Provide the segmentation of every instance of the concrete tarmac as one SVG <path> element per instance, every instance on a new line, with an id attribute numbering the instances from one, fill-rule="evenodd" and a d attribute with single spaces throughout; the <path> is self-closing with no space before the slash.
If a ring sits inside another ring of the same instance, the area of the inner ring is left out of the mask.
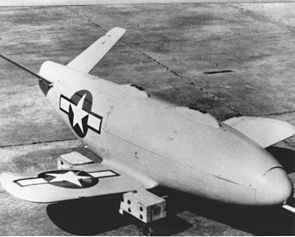
<path id="1" fill-rule="evenodd" d="M 0 6 L 71 6 L 76 5 L 74 6 L 95 5 L 120 5 L 124 4 L 128 5 L 139 4 L 176 4 L 174 3 L 183 4 L 189 4 L 210 3 L 227 4 L 229 3 L 233 4 L 238 3 L 238 4 L 243 3 L 250 3 L 248 2 L 257 3 L 276 3 L 278 2 L 283 3 L 287 3 L 294 2 L 291 0 L 261 0 L 257 1 L 251 0 L 253 1 L 247 0 L 65 0 L 61 1 L 57 0 L 0 0 Z"/>
<path id="2" fill-rule="evenodd" d="M 0 48 L 2 53 L 37 72 L 43 61 L 50 60 L 66 64 L 80 52 L 111 28 L 116 26 L 125 27 L 127 31 L 123 38 L 95 68 L 91 74 L 122 84 L 134 83 L 143 87 L 153 96 L 183 106 L 193 106 L 207 111 L 222 120 L 240 113 L 245 115 L 271 117 L 287 121 L 295 125 L 294 81 L 295 49 L 294 15 L 295 5 L 291 3 L 269 4 L 207 4 L 195 4 L 119 5 L 39 7 L 0 7 Z M 7 62 L 0 59 L 0 173 L 9 171 L 24 174 L 56 168 L 56 156 L 74 150 L 83 150 L 82 144 L 74 138 L 73 134 L 57 116 L 39 89 L 36 79 Z M 97 199 L 48 205 L 29 203 L 12 197 L 0 187 L 0 235 L 137 235 L 138 231 L 134 221 L 118 216 L 114 199 Z M 167 221 L 155 225 L 158 234 L 189 235 L 295 235 L 294 216 L 279 208 L 249 208 L 230 206 L 179 193 L 172 193 L 169 205 L 171 212 Z M 281 162 L 288 172 L 291 180 L 295 183 L 295 138 L 293 137 L 270 148 L 269 151 Z"/>

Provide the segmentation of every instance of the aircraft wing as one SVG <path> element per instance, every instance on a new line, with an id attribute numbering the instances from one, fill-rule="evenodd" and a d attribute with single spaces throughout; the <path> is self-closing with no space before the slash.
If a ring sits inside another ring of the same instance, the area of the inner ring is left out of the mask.
<path id="1" fill-rule="evenodd" d="M 122 28 L 116 27 L 109 31 L 103 36 L 96 41 L 80 54 L 70 62 L 67 66 L 75 70 L 86 73 L 90 72 L 92 69 L 104 56 L 114 45 L 122 36 L 125 32 L 126 30 Z"/>
<path id="2" fill-rule="evenodd" d="M 42 203 L 51 203 L 61 201 L 98 196 L 123 193 L 144 188 L 140 183 L 135 181 L 130 177 L 104 165 L 98 164 L 96 165 L 92 165 L 85 170 L 79 169 L 61 169 L 43 172 L 27 177 L 23 177 L 9 173 L 5 173 L 1 175 L 0 180 L 3 188 L 11 194 L 17 197 L 28 201 Z"/>
<path id="3" fill-rule="evenodd" d="M 265 148 L 275 144 L 290 137 L 294 135 L 295 131 L 294 127 L 289 123 L 273 119 L 256 117 L 234 117 L 224 121 L 222 121 L 226 124 L 237 130 L 253 140 L 260 145 Z"/>

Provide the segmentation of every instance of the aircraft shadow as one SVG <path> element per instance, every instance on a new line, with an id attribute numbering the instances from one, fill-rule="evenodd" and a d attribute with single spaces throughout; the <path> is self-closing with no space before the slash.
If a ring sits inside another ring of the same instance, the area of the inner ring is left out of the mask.
<path id="1" fill-rule="evenodd" d="M 69 233 L 76 235 L 92 235 L 112 230 L 126 225 L 126 220 L 119 215 L 117 215 L 118 211 L 118 202 L 112 197 L 102 197 L 98 199 L 96 198 L 90 198 L 78 200 L 61 202 L 55 204 L 51 204 L 47 206 L 47 213 L 52 222 L 61 229 Z"/>
<path id="2" fill-rule="evenodd" d="M 224 204 L 168 189 L 162 188 L 162 192 L 169 196 L 167 200 L 168 212 L 168 218 L 158 221 L 152 224 L 154 235 L 174 235 L 190 228 L 193 225 L 175 214 L 185 211 L 194 213 L 199 216 L 222 223 L 236 229 L 256 235 L 295 235 L 295 218 L 293 214 L 288 212 L 280 207 L 244 207 Z M 119 204 L 118 198 L 108 197 L 91 198 L 83 200 L 62 202 L 60 203 L 48 205 L 47 210 L 48 215 L 54 224 L 66 232 L 77 235 L 90 235 L 99 234 L 132 224 L 139 226 L 139 224 L 135 219 L 118 214 Z M 140 235 L 139 231 L 136 235 Z M 161 194 L 159 192 L 154 193 Z"/>
<path id="3" fill-rule="evenodd" d="M 134 218 L 125 215 L 123 216 L 118 213 L 120 200 L 117 196 L 107 196 L 103 197 L 89 198 L 86 199 L 62 202 L 48 205 L 47 208 L 47 213 L 52 222 L 61 229 L 69 233 L 76 235 L 92 235 L 104 233 L 131 224 L 138 226 L 138 231 L 137 236 L 141 234 L 140 230 L 141 224 Z M 192 225 L 177 216 L 172 215 L 163 220 L 153 223 L 154 235 L 173 235 L 183 231 Z"/>
<path id="4" fill-rule="evenodd" d="M 200 216 L 219 222 L 239 230 L 256 235 L 295 235 L 295 216 L 280 207 L 244 207 L 225 204 L 164 188 L 157 188 L 152 191 L 156 194 L 163 196 L 168 195 L 167 203 L 168 211 L 168 216 L 163 220 L 158 221 L 152 224 L 155 235 L 174 235 L 190 228 L 192 224 L 175 215 L 183 211 L 188 211 Z M 113 230 L 131 224 L 139 225 L 135 219 L 123 216 L 118 213 L 120 200 L 117 196 L 107 196 L 64 202 L 48 205 L 47 209 L 47 213 L 52 222 L 61 229 L 69 233 L 77 235 L 91 235 L 98 234 Z M 289 149 L 277 147 L 266 148 L 282 165 L 289 174 L 295 172 L 295 151 Z"/>
<path id="5" fill-rule="evenodd" d="M 222 223 L 236 229 L 256 235 L 295 235 L 295 218 L 293 214 L 279 207 L 244 207 L 225 204 L 200 198 L 195 196 L 184 194 L 177 194 L 176 196 L 172 197 L 169 203 L 169 207 L 174 207 L 174 212 L 177 213 L 186 210 L 196 214 L 197 215 Z"/>
<path id="6" fill-rule="evenodd" d="M 269 153 L 270 153 L 279 161 L 286 171 L 287 173 L 291 173 L 295 172 L 295 151 L 290 149 L 278 147 L 272 146 L 266 149 Z"/>

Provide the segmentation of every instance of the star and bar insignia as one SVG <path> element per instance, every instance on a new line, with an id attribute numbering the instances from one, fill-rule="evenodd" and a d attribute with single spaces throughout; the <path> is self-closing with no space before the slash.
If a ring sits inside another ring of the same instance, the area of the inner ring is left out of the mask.
<path id="1" fill-rule="evenodd" d="M 107 170 L 87 172 L 78 170 L 57 170 L 51 171 L 41 173 L 36 177 L 20 179 L 13 181 L 21 187 L 25 187 L 35 185 L 49 184 L 65 188 L 76 189 L 82 189 L 91 187 L 97 184 L 101 178 L 105 178 L 112 177 L 120 175 L 111 170 Z"/>
<path id="2" fill-rule="evenodd" d="M 93 100 L 92 95 L 89 91 L 85 90 L 81 90 L 72 95 L 71 99 L 63 95 L 60 96 L 60 110 L 67 114 L 71 125 L 73 129 L 78 136 L 82 138 L 86 136 L 88 129 L 90 129 L 95 132 L 99 134 L 101 133 L 101 129 L 103 117 L 97 114 L 92 111 L 92 102 Z"/>

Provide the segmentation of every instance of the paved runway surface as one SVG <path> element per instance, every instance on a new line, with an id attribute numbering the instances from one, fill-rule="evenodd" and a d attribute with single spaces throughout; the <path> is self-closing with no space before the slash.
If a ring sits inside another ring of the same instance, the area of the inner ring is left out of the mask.
<path id="1" fill-rule="evenodd" d="M 0 8 L 0 46 L 1 52 L 37 72 L 42 62 L 48 59 L 61 63 L 67 63 L 81 51 L 112 27 L 117 26 L 126 28 L 127 32 L 122 39 L 91 73 L 120 84 L 135 83 L 143 87 L 154 96 L 184 106 L 193 106 L 208 111 L 221 120 L 233 116 L 239 112 L 245 115 L 272 117 L 290 122 L 295 126 L 295 84 L 294 80 L 295 50 L 295 4 L 282 4 L 181 4 L 133 5 L 36 7 L 32 8 L 19 7 L 15 8 L 5 7 Z M 10 64 L 0 59 L 0 172 L 9 171 L 20 173 L 27 173 L 55 168 L 57 155 L 77 149 L 83 149 L 81 145 L 55 113 L 41 93 L 34 78 Z M 33 204 L 11 197 L 0 186 L 0 235 L 65 235 L 72 234 L 131 235 L 138 234 L 135 223 L 131 220 L 126 220 L 116 214 L 117 210 L 111 199 L 93 199 L 86 201 L 47 205 Z M 177 193 L 172 195 L 169 205 L 171 211 L 168 220 L 155 226 L 158 234 L 189 235 L 266 235 L 295 234 L 294 215 L 279 208 L 246 208 L 229 206 Z M 295 137 L 269 149 L 284 166 L 295 184 Z"/>
<path id="2" fill-rule="evenodd" d="M 283 3 L 294 2 L 291 0 L 259 0 L 254 1 L 246 0 L 62 0 L 64 1 L 56 0 L 0 0 L 0 6 L 58 6 L 75 5 L 79 6 L 80 5 L 102 5 L 135 4 L 163 4 L 180 3 L 184 4 L 189 3 L 216 3 L 221 4 L 226 3 L 224 4 L 231 3 L 247 3 L 251 2 L 260 3 L 269 3 L 278 2 Z"/>

